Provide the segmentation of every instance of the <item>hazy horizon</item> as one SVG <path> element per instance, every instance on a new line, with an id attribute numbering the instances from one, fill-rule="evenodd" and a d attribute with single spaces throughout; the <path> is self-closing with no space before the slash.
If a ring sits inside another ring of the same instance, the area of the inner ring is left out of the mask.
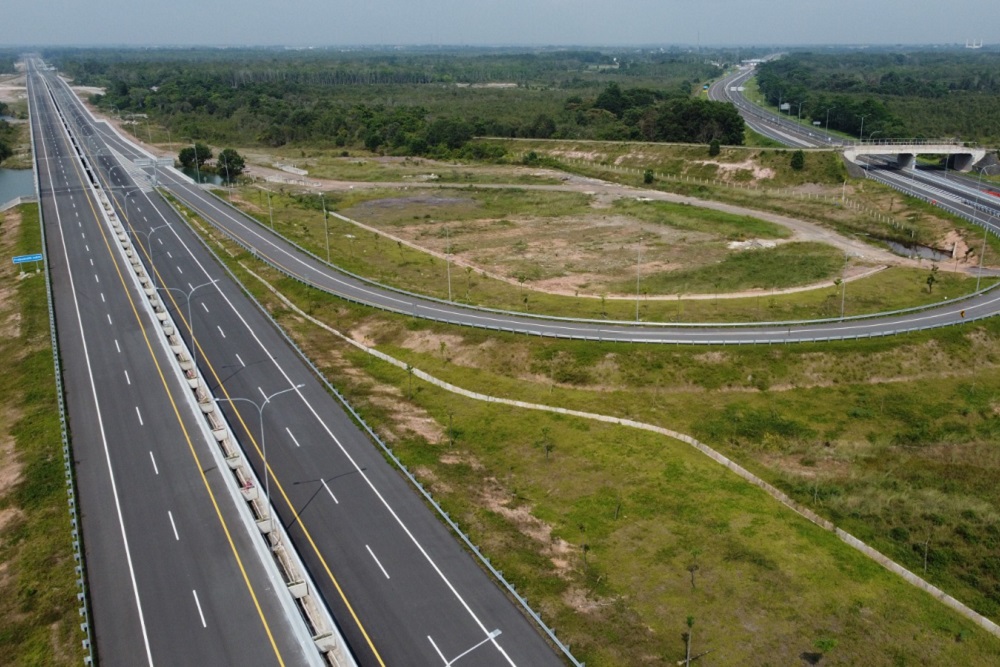
<path id="1" fill-rule="evenodd" d="M 583 46 L 613 48 L 675 46 L 685 47 L 776 46 L 960 46 L 972 39 L 988 45 L 1000 43 L 1000 21 L 986 21 L 990 10 L 979 0 L 955 0 L 947 3 L 907 0 L 843 0 L 838 3 L 797 0 L 628 0 L 612 3 L 589 0 L 481 0 L 475 4 L 457 0 L 384 0 L 376 4 L 348 3 L 341 7 L 317 0 L 288 0 L 280 5 L 266 0 L 220 0 L 211 4 L 187 0 L 139 6 L 125 0 L 94 0 L 86 4 L 64 0 L 38 0 L 6 6 L 0 26 L 0 45 L 7 47 L 45 46 L 116 47 L 266 47 L 271 46 L 336 48 L 416 46 L 529 48 Z"/>

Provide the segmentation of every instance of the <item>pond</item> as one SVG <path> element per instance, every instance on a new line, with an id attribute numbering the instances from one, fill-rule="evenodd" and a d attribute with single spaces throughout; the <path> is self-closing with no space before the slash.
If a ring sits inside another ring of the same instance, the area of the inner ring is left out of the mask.
<path id="1" fill-rule="evenodd" d="M 180 171 L 193 180 L 205 184 L 220 185 L 220 186 L 225 184 L 225 179 L 217 174 L 203 171 L 196 172 L 196 169 L 186 168 L 181 168 Z"/>
<path id="2" fill-rule="evenodd" d="M 884 241 L 894 253 L 906 257 L 917 257 L 934 261 L 946 261 L 952 259 L 952 254 L 930 247 L 918 244 L 902 244 L 895 241 Z"/>
<path id="3" fill-rule="evenodd" d="M 17 170 L 0 168 L 0 205 L 12 200 L 21 197 L 35 196 L 36 195 L 33 171 L 29 169 Z"/>

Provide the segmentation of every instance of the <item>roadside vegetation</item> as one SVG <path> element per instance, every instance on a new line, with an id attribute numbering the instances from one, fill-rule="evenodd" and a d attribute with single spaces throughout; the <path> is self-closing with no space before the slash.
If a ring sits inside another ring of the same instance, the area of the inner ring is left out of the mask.
<path id="1" fill-rule="evenodd" d="M 219 235 L 202 229 L 232 269 L 509 578 L 588 665 L 670 664 L 683 657 L 687 631 L 703 665 L 992 665 L 1000 661 L 1000 642 L 686 446 L 642 431 L 467 399 L 417 380 L 413 368 L 482 394 L 638 420 L 693 435 L 995 621 L 1000 619 L 1000 518 L 995 441 L 1000 433 L 1000 323 L 993 320 L 893 338 L 815 345 L 688 348 L 556 341 L 451 327 L 352 306 L 282 277 Z M 590 52 L 463 54 L 464 60 L 414 53 L 393 61 L 367 51 L 331 62 L 329 54 L 150 52 L 123 60 L 66 50 L 53 56 L 81 83 L 106 87 L 96 104 L 148 115 L 159 142 L 185 136 L 218 146 L 237 146 L 250 163 L 307 168 L 311 176 L 383 183 L 320 193 L 238 186 L 232 202 L 334 265 L 399 288 L 491 307 L 594 318 L 635 320 L 637 301 L 605 297 L 636 293 L 642 321 L 767 321 L 848 315 L 925 304 L 970 293 L 975 281 L 925 264 L 808 292 L 780 295 L 768 291 L 836 278 L 861 264 L 829 246 L 788 239 L 786 228 L 761 219 L 635 199 L 606 200 L 591 193 L 473 187 L 488 184 L 546 185 L 577 175 L 719 201 L 817 223 L 848 237 L 959 249 L 955 262 L 978 265 L 981 229 L 873 182 L 852 180 L 835 152 L 775 150 L 750 132 L 731 137 L 728 117 L 703 100 L 702 83 L 721 71 L 683 53 L 639 56 Z M 847 87 L 836 92 L 843 116 L 830 126 L 852 133 L 850 114 L 872 113 L 867 132 L 915 131 L 896 111 L 902 98 L 932 104 L 918 85 L 907 92 L 885 88 L 875 100 Z M 404 362 L 407 371 L 376 360 L 308 322 L 262 287 L 248 268 L 262 275 L 309 315 Z M 777 63 L 811 63 L 808 78 L 823 91 L 803 101 L 804 118 L 818 118 L 830 62 L 790 56 Z M 762 290 L 748 299 L 650 300 L 647 295 L 754 289 Z M 877 54 L 847 61 L 890 84 L 894 63 Z M 779 242 L 751 253 L 729 253 L 727 243 L 753 239 Z M 700 119 L 684 137 L 664 134 L 686 110 Z M 979 70 L 937 59 L 937 73 L 953 78 Z M 591 256 L 571 258 L 565 239 L 590 246 Z M 1000 242 L 989 238 L 984 264 L 996 264 Z M 324 209 L 351 217 L 376 231 L 324 216 Z M 791 82 L 806 69 L 771 70 Z M 615 238 L 588 237 L 600 222 Z M 610 278 L 575 278 L 598 267 Z M 562 285 L 564 296 L 528 289 Z M 766 69 L 760 91 L 774 97 Z"/>
<path id="2" fill-rule="evenodd" d="M 850 262 L 831 246 L 809 243 L 784 244 L 775 248 L 735 252 L 726 249 L 731 240 L 787 238 L 786 227 L 755 218 L 679 204 L 618 199 L 594 209 L 593 197 L 584 193 L 499 189 L 357 189 L 319 194 L 282 192 L 269 193 L 259 188 L 236 188 L 234 202 L 267 227 L 273 218 L 275 230 L 325 260 L 327 229 L 331 263 L 384 284 L 445 299 L 449 298 L 446 253 L 451 252 L 451 296 L 456 301 L 496 308 L 597 319 L 635 320 L 636 260 L 642 260 L 639 316 L 644 321 L 769 321 L 832 317 L 861 314 L 928 304 L 970 293 L 976 281 L 956 273 L 938 272 L 932 292 L 925 287 L 932 263 L 922 268 L 894 267 L 838 288 L 832 282 Z M 743 299 L 649 299 L 656 294 L 712 295 L 755 288 L 760 291 Z M 413 243 L 413 247 L 329 216 L 324 224 L 323 205 L 375 229 Z M 787 294 L 774 293 L 783 287 L 813 284 L 830 279 L 831 287 Z M 545 293 L 547 286 L 563 285 L 561 294 Z"/>
<path id="3" fill-rule="evenodd" d="M 468 142 L 473 136 L 522 137 L 587 137 L 596 139 L 743 143 L 743 122 L 733 106 L 693 95 L 737 55 L 733 50 L 695 55 L 677 49 L 662 52 L 565 50 L 455 49 L 443 53 L 319 50 L 295 53 L 266 50 L 105 52 L 49 49 L 43 54 L 79 84 L 104 88 L 92 101 L 107 110 L 147 115 L 178 137 L 186 136 L 240 146 L 316 146 L 366 150 L 385 154 L 491 160 L 503 157 L 494 144 Z"/>
<path id="4" fill-rule="evenodd" d="M 0 102 L 0 166 L 11 169 L 29 169 L 34 161 L 31 152 L 30 133 L 28 122 L 11 123 L 1 118 L 5 116 L 22 120 L 27 120 L 27 104 L 23 101 L 8 103 Z"/>
<path id="5" fill-rule="evenodd" d="M 770 105 L 777 105 L 779 101 L 792 103 L 797 116 L 802 103 L 801 117 L 826 123 L 826 109 L 829 109 L 829 127 L 858 138 L 863 115 L 866 138 L 877 132 L 879 139 L 898 137 L 954 137 L 994 144 L 1000 141 L 1000 123 L 993 112 L 1000 100 L 1000 82 L 996 75 L 1000 54 L 990 51 L 945 50 L 933 52 L 913 50 L 837 52 L 821 50 L 808 53 L 792 53 L 759 66 L 757 74 L 758 87 Z"/>
<path id="6" fill-rule="evenodd" d="M 26 278 L 18 279 L 19 269 L 6 260 L 0 270 L 5 287 L 0 298 L 0 357 L 5 371 L 0 382 L 0 565 L 0 665 L 80 665 L 83 660 L 76 580 L 67 509 L 59 416 L 55 385 L 44 276 L 34 273 L 34 265 L 23 265 L 29 272 Z M 40 252 L 38 209 L 33 205 L 24 205 L 0 214 L 0 252 L 4 257 Z"/>
<path id="7" fill-rule="evenodd" d="M 439 378 L 485 394 L 636 419 L 695 434 L 922 574 L 924 520 L 937 526 L 929 550 L 926 576 L 984 613 L 998 615 L 990 573 L 994 457 L 982 458 L 998 419 L 988 402 L 999 387 L 994 370 L 1000 330 L 995 323 L 887 340 L 820 345 L 720 349 L 573 343 L 454 328 L 354 307 L 282 277 L 214 232 L 207 237 L 249 290 L 257 296 L 455 518 L 588 665 L 671 664 L 685 655 L 682 634 L 693 616 L 695 652 L 711 650 L 703 664 L 793 665 L 803 660 L 832 665 L 992 665 L 1000 656 L 999 642 L 689 448 L 668 439 L 620 427 L 475 401 L 445 392 L 346 345 L 289 310 L 243 268 L 251 267 L 312 316 Z M 927 506 L 900 512 L 906 493 Z M 922 445 L 907 437 L 915 429 L 929 438 Z"/>

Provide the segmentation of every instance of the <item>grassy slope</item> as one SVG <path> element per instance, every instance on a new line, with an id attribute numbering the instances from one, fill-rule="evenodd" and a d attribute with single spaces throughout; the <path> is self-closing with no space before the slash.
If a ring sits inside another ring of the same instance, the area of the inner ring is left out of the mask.
<path id="1" fill-rule="evenodd" d="M 0 514 L 3 518 L 0 534 L 0 561 L 3 565 L 0 581 L 0 664 L 39 665 L 82 664 L 78 609 L 64 479 L 59 418 L 55 390 L 45 285 L 41 274 L 15 282 L 16 271 L 8 261 L 0 269 L 5 283 L 13 288 L 0 304 L 0 320 L 20 330 L 16 336 L 0 336 L 0 359 L 5 370 L 0 379 L 0 395 L 3 407 L 0 417 L 0 438 L 13 440 L 13 448 L 0 451 L 6 475 L 19 470 L 15 484 L 0 491 Z M 2 256 L 39 252 L 40 240 L 37 207 L 31 205 L 8 212 L 0 230 Z M 16 236 L 4 229 L 18 213 L 22 218 L 20 229 Z"/>
<path id="2" fill-rule="evenodd" d="M 406 373 L 361 356 L 278 307 L 275 312 L 362 413 L 393 439 L 395 451 L 423 478 L 484 549 L 590 665 L 663 664 L 683 656 L 684 618 L 695 616 L 695 651 L 713 649 L 703 664 L 792 664 L 826 638 L 836 642 L 823 664 L 993 664 L 1000 655 L 1000 644 L 832 538 L 777 506 L 774 502 L 678 443 L 616 427 L 468 401 L 418 383 L 412 391 Z M 718 362 L 700 359 L 705 350 L 568 344 L 464 331 L 370 314 L 273 276 L 284 292 L 297 298 L 307 310 L 345 330 L 362 321 L 385 350 L 463 386 L 494 394 L 633 417 L 695 431 L 697 422 L 716 414 L 733 394 L 707 392 L 696 385 L 742 386 L 745 371 L 776 367 L 786 379 L 811 377 L 814 368 L 779 360 L 793 348 L 726 351 Z M 401 408 L 452 427 L 449 435 L 428 440 L 397 422 Z M 891 354 L 892 343 L 833 346 L 832 366 L 840 368 L 863 355 Z M 804 406 L 833 413 L 839 389 L 779 409 L 794 410 L 794 420 L 812 421 Z M 415 352 L 403 340 L 432 334 L 447 342 Z M 737 400 L 767 406 L 771 396 L 739 390 Z M 869 359 L 869 373 L 893 366 L 895 359 Z M 800 356 L 815 366 L 820 347 L 803 347 Z M 554 386 L 544 379 L 549 364 L 562 382 Z M 478 366 L 470 366 L 470 347 L 478 349 Z M 735 451 L 736 457 L 754 462 L 750 453 Z M 272 304 L 251 279 L 247 285 Z M 682 389 L 678 394 L 665 388 L 679 381 Z M 578 389 L 567 382 L 589 377 Z M 906 386 L 907 395 L 919 392 L 920 386 Z M 682 377 L 695 386 L 684 393 Z M 781 449 L 781 438 L 764 439 Z M 919 356 L 905 349 L 900 359 Z M 961 348 L 961 334 L 951 344 Z M 913 403 L 917 414 L 925 403 Z"/>

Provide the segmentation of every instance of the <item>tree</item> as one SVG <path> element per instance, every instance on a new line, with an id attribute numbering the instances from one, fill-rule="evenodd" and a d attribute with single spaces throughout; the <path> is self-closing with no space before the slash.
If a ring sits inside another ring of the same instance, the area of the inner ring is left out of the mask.
<path id="1" fill-rule="evenodd" d="M 8 145 L 4 142 L 0 140 L 0 163 L 12 156 L 13 152 Z"/>
<path id="2" fill-rule="evenodd" d="M 643 178 L 643 182 L 648 185 L 653 183 L 655 179 L 654 171 L 648 169 L 644 171 Z"/>
<path id="3" fill-rule="evenodd" d="M 926 283 L 928 287 L 928 294 L 932 293 L 933 286 L 938 280 L 937 275 L 939 268 L 936 264 L 931 269 L 931 271 L 926 280 Z"/>
<path id="4" fill-rule="evenodd" d="M 245 168 L 245 159 L 235 150 L 231 148 L 227 148 L 220 152 L 217 162 L 218 166 L 220 172 L 226 175 L 227 180 L 231 180 L 242 174 Z"/>
<path id="5" fill-rule="evenodd" d="M 551 117 L 545 114 L 540 114 L 534 119 L 533 123 L 529 126 L 528 131 L 529 136 L 536 138 L 548 139 L 552 137 L 556 130 L 556 123 Z"/>
<path id="6" fill-rule="evenodd" d="M 721 150 L 720 143 L 718 139 L 712 139 L 709 146 L 709 156 L 715 157 L 719 155 Z"/>
<path id="7" fill-rule="evenodd" d="M 796 150 L 792 155 L 790 163 L 791 168 L 797 171 L 801 171 L 804 167 L 805 160 L 803 150 Z"/>
<path id="8" fill-rule="evenodd" d="M 201 143 L 195 143 L 194 147 L 188 147 L 181 150 L 178 155 L 178 159 L 183 167 L 188 168 L 193 168 L 197 165 L 199 169 L 204 166 L 205 162 L 211 159 L 213 156 L 211 149 L 206 145 Z"/>

